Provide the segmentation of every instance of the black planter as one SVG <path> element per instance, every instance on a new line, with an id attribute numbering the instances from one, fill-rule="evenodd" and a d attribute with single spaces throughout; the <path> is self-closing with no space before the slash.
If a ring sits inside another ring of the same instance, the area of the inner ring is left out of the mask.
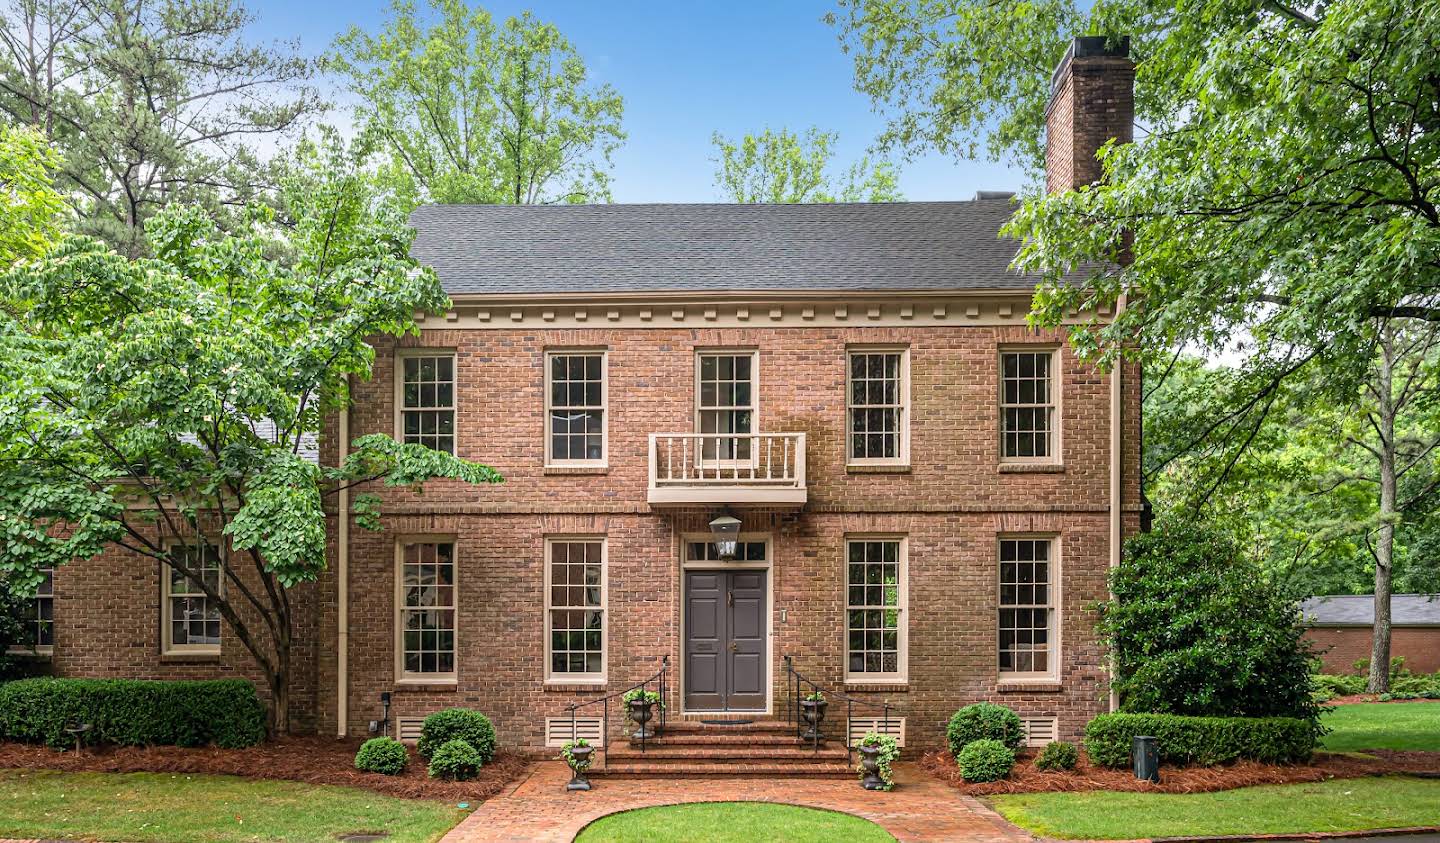
<path id="1" fill-rule="evenodd" d="M 585 774 L 590 759 L 595 748 L 588 746 L 575 746 L 570 748 L 570 754 L 573 760 L 571 764 L 573 776 L 566 786 L 566 791 L 590 791 L 592 786 Z"/>
<path id="2" fill-rule="evenodd" d="M 631 733 L 630 738 L 633 741 L 649 740 L 656 736 L 656 731 L 648 725 L 654 716 L 653 709 L 657 702 L 637 699 L 628 702 L 628 714 L 637 727 L 635 731 Z"/>
<path id="3" fill-rule="evenodd" d="M 829 703 L 822 700 L 802 700 L 800 704 L 801 708 L 801 715 L 806 725 L 806 729 L 801 736 L 806 741 L 824 743 L 824 737 L 820 729 Z"/>
<path id="4" fill-rule="evenodd" d="M 884 782 L 879 773 L 879 761 L 878 757 L 882 747 L 874 746 L 861 746 L 857 748 L 860 755 L 863 777 L 861 784 L 866 790 L 884 790 Z"/>

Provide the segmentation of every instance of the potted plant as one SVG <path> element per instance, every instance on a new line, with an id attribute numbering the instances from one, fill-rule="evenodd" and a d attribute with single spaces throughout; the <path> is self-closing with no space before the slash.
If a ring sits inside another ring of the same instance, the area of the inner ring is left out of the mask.
<path id="1" fill-rule="evenodd" d="M 632 741 L 646 740 L 656 737 L 657 731 L 648 725 L 653 717 L 653 710 L 656 705 L 661 703 L 659 693 L 641 688 L 633 688 L 625 693 L 621 698 L 626 705 L 630 718 L 635 722 L 637 729 L 629 735 Z"/>
<path id="2" fill-rule="evenodd" d="M 589 791 L 592 786 L 585 774 L 593 763 L 593 748 L 586 739 L 581 738 L 563 745 L 561 751 L 563 758 L 573 771 L 572 779 L 566 785 L 566 791 Z"/>
<path id="3" fill-rule="evenodd" d="M 828 703 L 822 691 L 815 690 L 800 701 L 802 717 L 807 725 L 807 729 L 801 736 L 804 740 L 816 742 L 824 742 L 824 736 L 821 729 Z"/>
<path id="4" fill-rule="evenodd" d="M 862 739 L 857 748 L 860 755 L 860 760 L 857 770 L 861 775 L 862 787 L 868 790 L 890 791 L 894 785 L 892 763 L 899 755 L 898 741 L 892 736 L 869 732 Z"/>

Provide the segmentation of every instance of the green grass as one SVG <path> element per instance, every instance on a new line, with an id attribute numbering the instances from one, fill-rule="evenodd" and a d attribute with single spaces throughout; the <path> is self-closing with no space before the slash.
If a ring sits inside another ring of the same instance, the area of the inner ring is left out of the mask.
<path id="1" fill-rule="evenodd" d="M 720 802 L 669 806 L 634 810 L 603 817 L 590 825 L 576 838 L 576 843 L 653 843 L 664 840 L 702 841 L 709 843 L 827 843 L 840 839 L 850 843 L 894 843 L 894 837 L 870 821 L 846 814 L 787 805 L 747 802 Z"/>
<path id="2" fill-rule="evenodd" d="M 387 830 L 393 843 L 426 843 L 437 839 L 462 819 L 464 812 L 443 803 L 400 799 L 357 789 L 223 776 L 140 773 L 126 774 L 0 770 L 0 837 L 135 841 L 141 843 L 230 843 L 234 841 L 335 841 L 340 834 Z"/>
<path id="3" fill-rule="evenodd" d="M 1440 751 L 1440 702 L 1401 702 L 1397 703 L 1363 703 L 1337 706 L 1322 717 L 1322 724 L 1333 730 L 1322 739 L 1322 748 L 1330 751 L 1345 752 L 1373 749 Z"/>
<path id="4" fill-rule="evenodd" d="M 1440 780 L 1390 777 L 1324 781 L 1320 783 L 1255 787 L 1205 794 L 1166 794 L 1107 792 L 1015 794 L 993 797 L 996 809 L 1013 823 L 1042 836 L 1087 839 L 1129 839 L 1173 836 L 1325 832 L 1433 825 L 1440 825 Z"/>

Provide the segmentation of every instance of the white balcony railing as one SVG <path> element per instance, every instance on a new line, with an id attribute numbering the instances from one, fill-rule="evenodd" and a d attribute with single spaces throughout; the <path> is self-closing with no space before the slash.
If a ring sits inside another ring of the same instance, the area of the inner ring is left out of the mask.
<path id="1" fill-rule="evenodd" d="M 805 503 L 805 433 L 725 434 L 677 433 L 657 433 L 649 435 L 649 501 L 653 504 L 707 504 L 798 505 Z"/>

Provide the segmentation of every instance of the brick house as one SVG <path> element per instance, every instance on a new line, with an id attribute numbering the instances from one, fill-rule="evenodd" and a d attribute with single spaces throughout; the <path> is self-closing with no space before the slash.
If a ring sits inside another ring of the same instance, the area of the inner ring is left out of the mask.
<path id="1" fill-rule="evenodd" d="M 1332 595 L 1309 598 L 1302 603 L 1308 638 L 1321 652 L 1322 668 L 1325 673 L 1346 674 L 1358 672 L 1356 663 L 1370 660 L 1373 639 L 1374 595 Z M 1391 599 L 1391 657 L 1404 659 L 1404 668 L 1415 673 L 1432 673 L 1440 671 L 1440 594 L 1392 594 Z"/>
<path id="2" fill-rule="evenodd" d="M 454 303 L 450 312 L 417 316 L 420 336 L 377 345 L 373 379 L 354 385 L 352 410 L 329 421 L 319 447 L 329 463 L 356 437 L 379 431 L 493 465 L 507 478 L 499 487 L 432 482 L 422 494 L 384 490 L 384 532 L 361 531 L 350 517 L 332 517 L 330 566 L 319 582 L 295 590 L 303 612 L 292 692 L 295 724 L 325 733 L 364 734 L 387 692 L 402 735 L 432 710 L 457 705 L 483 709 L 496 723 L 502 745 L 540 750 L 569 734 L 568 706 L 616 692 L 655 673 L 667 656 L 671 720 L 781 717 L 787 704 L 787 663 L 834 694 L 893 706 L 889 723 L 862 706 L 849 727 L 901 731 L 909 747 L 940 744 L 947 716 L 965 703 L 991 699 L 1020 711 L 1033 740 L 1077 737 L 1088 719 L 1109 706 L 1090 605 L 1106 596 L 1105 571 L 1118 560 L 1120 537 L 1139 528 L 1140 371 L 1132 365 L 1106 375 L 1078 362 L 1060 332 L 1030 330 L 1025 322 L 1034 281 L 1008 269 L 1015 245 L 996 237 L 1013 200 L 982 195 L 973 201 L 842 205 L 445 206 L 417 210 L 415 256 L 433 267 Z M 114 553 L 55 572 L 52 593 L 39 598 L 55 673 L 165 678 L 258 675 L 197 598 L 172 589 L 154 566 Z M 1054 76 L 1047 159 L 1051 191 L 1098 180 L 1095 151 L 1107 138 L 1131 139 L 1133 65 L 1098 39 L 1077 39 Z M 737 518 L 738 533 L 717 539 L 714 523 Z M 593 707 L 577 713 L 582 729 L 598 729 Z"/>

